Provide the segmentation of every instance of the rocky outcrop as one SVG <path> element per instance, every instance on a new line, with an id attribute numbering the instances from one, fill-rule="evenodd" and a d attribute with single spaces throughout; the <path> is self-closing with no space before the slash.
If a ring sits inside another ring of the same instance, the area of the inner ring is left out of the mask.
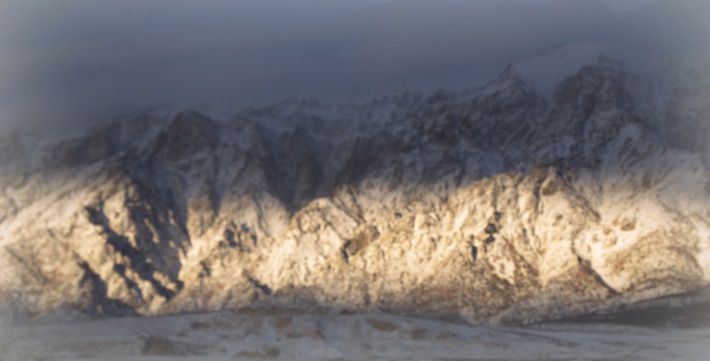
<path id="1" fill-rule="evenodd" d="M 374 309 L 483 323 L 527 323 L 625 309 L 641 301 L 701 289 L 710 282 L 710 175 L 702 154 L 680 149 L 657 135 L 658 121 L 645 116 L 626 73 L 604 61 L 585 66 L 559 84 L 550 99 L 541 94 L 512 66 L 487 86 L 461 93 L 439 92 L 429 97 L 393 96 L 363 104 L 338 107 L 313 103 L 246 111 L 221 124 L 198 112 L 181 112 L 168 121 L 143 115 L 107 123 L 82 135 L 45 142 L 30 138 L 1 140 L 0 177 L 0 297 L 4 316 L 35 317 L 68 307 L 93 315 L 152 314 L 216 310 L 246 306 L 256 301 L 286 306 L 318 305 L 357 309 Z M 325 114 L 353 115 L 349 123 L 335 115 L 329 123 Z"/>

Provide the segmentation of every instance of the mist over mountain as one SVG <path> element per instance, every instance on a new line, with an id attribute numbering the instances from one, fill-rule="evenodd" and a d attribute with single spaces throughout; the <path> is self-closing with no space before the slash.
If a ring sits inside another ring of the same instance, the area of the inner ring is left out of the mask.
<path id="1" fill-rule="evenodd" d="M 191 109 L 206 104 L 240 108 L 257 104 L 265 105 L 283 97 L 329 97 L 386 93 L 394 88 L 433 91 L 440 89 L 458 90 L 488 81 L 502 71 L 505 64 L 570 43 L 599 42 L 654 58 L 692 53 L 706 56 L 710 47 L 708 18 L 710 3 L 704 0 L 584 0 L 562 1 L 536 0 L 442 0 L 371 0 L 349 1 L 304 0 L 294 1 L 207 0 L 199 4 L 184 0 L 125 1 L 108 3 L 80 0 L 52 2 L 25 0 L 3 0 L 0 9 L 0 132 L 19 127 L 36 131 L 73 129 L 78 125 L 92 125 L 107 118 L 167 106 Z"/>
<path id="2" fill-rule="evenodd" d="M 503 360 L 707 360 L 710 353 L 710 85 L 710 0 L 269 0 L 125 0 L 121 2 L 0 0 L 0 361 L 53 360 Z"/>
<path id="3" fill-rule="evenodd" d="M 405 91 L 347 101 L 293 99 L 217 117 L 191 110 L 139 113 L 99 124 L 88 130 L 52 137 L 18 133 L 0 140 L 0 262 L 3 266 L 0 291 L 3 318 L 16 322 L 74 310 L 90 316 L 216 311 L 258 304 L 381 311 L 465 321 L 474 324 L 521 324 L 638 309 L 645 303 L 670 307 L 678 303 L 667 297 L 698 292 L 683 304 L 705 305 L 710 274 L 710 194 L 706 121 L 710 113 L 710 67 L 706 58 L 670 59 L 638 63 L 603 43 L 573 44 L 512 64 L 484 86 L 425 94 Z"/>

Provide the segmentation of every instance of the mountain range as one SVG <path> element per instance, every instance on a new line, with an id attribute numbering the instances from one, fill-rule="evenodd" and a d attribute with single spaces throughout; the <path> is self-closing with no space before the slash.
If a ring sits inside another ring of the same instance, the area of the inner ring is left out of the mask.
<path id="1" fill-rule="evenodd" d="M 371 98 L 336 101 L 292 99 L 219 117 L 195 110 L 137 113 L 80 130 L 51 135 L 20 132 L 5 135 L 0 140 L 0 313 L 8 323 L 62 314 L 111 315 L 151 315 L 222 310 L 261 304 L 287 307 L 320 306 L 352 310 L 373 310 L 486 324 L 521 324 L 613 313 L 643 305 L 701 304 L 709 301 L 710 265 L 710 66 L 707 60 L 678 58 L 645 60 L 625 55 L 602 44 L 571 44 L 507 66 L 498 76 L 483 86 L 424 94 L 404 90 Z"/>

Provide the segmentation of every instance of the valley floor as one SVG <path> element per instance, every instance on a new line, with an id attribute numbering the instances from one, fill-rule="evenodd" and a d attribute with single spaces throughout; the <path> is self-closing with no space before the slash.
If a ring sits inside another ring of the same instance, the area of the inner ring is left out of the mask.
<path id="1" fill-rule="evenodd" d="M 281 310 L 269 308 L 258 308 L 245 310 L 148 318 L 127 318 L 51 323 L 23 326 L 0 326 L 0 361 L 49 360 L 282 360 L 589 360 L 707 360 L 710 355 L 710 328 L 678 329 L 637 327 L 596 323 L 578 324 L 549 324 L 526 327 L 473 327 L 445 322 L 377 313 L 360 314 L 319 310 Z"/>

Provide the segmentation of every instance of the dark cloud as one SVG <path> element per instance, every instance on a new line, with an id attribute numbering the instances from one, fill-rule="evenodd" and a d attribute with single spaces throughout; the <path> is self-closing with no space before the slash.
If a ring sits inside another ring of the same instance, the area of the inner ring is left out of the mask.
<path id="1" fill-rule="evenodd" d="M 186 107 L 205 103 L 243 105 L 263 100 L 296 95 L 325 95 L 381 92 L 396 87 L 432 88 L 470 86 L 492 77 L 509 62 L 569 42 L 600 41 L 652 54 L 708 48 L 708 27 L 705 18 L 710 12 L 710 2 L 700 0 L 680 1 L 605 1 L 543 0 L 457 1 L 390 0 L 332 1 L 318 0 L 288 1 L 208 1 L 168 0 L 107 2 L 71 0 L 61 1 L 0 0 L 0 127 L 14 124 L 67 126 L 151 107 L 171 104 Z"/>

